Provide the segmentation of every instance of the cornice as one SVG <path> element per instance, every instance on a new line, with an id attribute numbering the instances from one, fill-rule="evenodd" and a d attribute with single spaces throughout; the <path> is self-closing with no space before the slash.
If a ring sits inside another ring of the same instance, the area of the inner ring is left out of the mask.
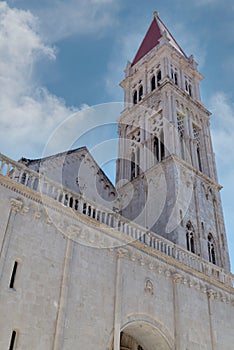
<path id="1" fill-rule="evenodd" d="M 147 269 L 163 275 L 164 273 L 166 278 L 172 277 L 176 273 L 181 275 L 180 283 L 188 285 L 204 291 L 214 289 L 216 297 L 226 302 L 231 302 L 234 306 L 234 291 L 233 287 L 214 278 L 198 271 L 174 258 L 163 253 L 137 240 L 118 230 L 80 213 L 75 211 L 68 207 L 66 207 L 50 198 L 42 195 L 20 184 L 13 182 L 12 179 L 0 177 L 0 184 L 18 194 L 16 198 L 10 198 L 10 202 L 13 208 L 17 211 L 18 215 L 33 215 L 34 220 L 42 220 L 48 225 L 54 225 L 53 218 L 48 215 L 47 209 L 51 208 L 56 217 L 56 229 L 65 236 L 76 243 L 96 248 L 108 249 L 111 254 L 117 252 L 120 257 L 126 259 Z M 230 275 L 230 280 L 234 277 L 230 274 L 224 271 L 225 276 Z M 231 294 L 227 297 L 225 293 Z M 29 203 L 27 200 L 33 201 Z"/>

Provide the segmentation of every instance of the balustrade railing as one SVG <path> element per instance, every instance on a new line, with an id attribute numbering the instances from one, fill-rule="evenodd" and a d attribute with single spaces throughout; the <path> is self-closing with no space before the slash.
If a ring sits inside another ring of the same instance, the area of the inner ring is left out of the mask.
<path id="1" fill-rule="evenodd" d="M 232 286 L 234 282 L 234 277 L 231 273 L 227 273 L 221 268 L 204 260 L 196 255 L 176 245 L 155 233 L 145 229 L 133 222 L 126 219 L 116 212 L 110 210 L 94 202 L 50 179 L 28 168 L 23 164 L 16 162 L 1 154 L 0 155 L 0 175 L 8 178 L 48 197 L 49 197 L 65 206 L 74 210 L 116 230 L 125 234 L 133 240 L 137 240 L 150 247 L 190 267 L 195 270 L 217 279 L 221 282 Z"/>

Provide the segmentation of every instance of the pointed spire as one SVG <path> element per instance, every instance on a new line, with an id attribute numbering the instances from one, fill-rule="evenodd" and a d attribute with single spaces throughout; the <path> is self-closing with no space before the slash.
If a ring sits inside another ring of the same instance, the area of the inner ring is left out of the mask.
<path id="1" fill-rule="evenodd" d="M 160 19 L 159 17 L 159 13 L 155 10 L 153 20 L 135 56 L 132 63 L 132 67 L 134 65 L 143 57 L 149 52 L 156 46 L 159 44 L 161 38 L 166 35 L 169 39 L 169 43 L 182 55 L 187 58 L 187 57 L 169 31 Z"/>

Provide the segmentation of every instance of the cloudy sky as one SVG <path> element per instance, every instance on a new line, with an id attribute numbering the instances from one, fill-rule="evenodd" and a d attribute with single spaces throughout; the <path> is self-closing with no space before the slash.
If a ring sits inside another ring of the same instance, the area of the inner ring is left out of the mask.
<path id="1" fill-rule="evenodd" d="M 234 0 L 163 0 L 143 0 L 10 0 L 0 2 L 0 140 L 1 152 L 14 159 L 18 159 L 22 156 L 34 158 L 40 157 L 52 138 L 56 140 L 48 150 L 58 152 L 74 145 L 78 134 L 81 143 L 86 141 L 82 134 L 85 128 L 98 127 L 100 121 L 107 123 L 113 123 L 122 107 L 121 102 L 123 98 L 119 83 L 122 79 L 127 60 L 131 61 L 153 18 L 153 11 L 158 10 L 161 18 L 187 54 L 193 54 L 205 79 L 202 83 L 202 102 L 213 112 L 211 125 L 220 183 L 224 186 L 222 196 L 233 270 L 234 270 L 233 208 L 234 188 L 233 184 L 234 174 L 234 100 L 233 86 L 234 66 Z M 79 129 L 76 134 L 66 121 L 75 114 L 79 115 Z M 94 137 L 91 132 L 86 143 L 91 146 Z M 55 130 L 60 130 L 59 137 L 53 137 Z M 102 129 L 102 133 L 109 134 L 107 129 Z M 96 114 L 95 123 L 92 114 Z"/>

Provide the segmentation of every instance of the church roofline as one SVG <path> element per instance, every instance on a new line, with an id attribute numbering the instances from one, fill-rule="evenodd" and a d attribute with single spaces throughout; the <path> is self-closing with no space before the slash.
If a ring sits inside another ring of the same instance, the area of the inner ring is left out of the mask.
<path id="1" fill-rule="evenodd" d="M 66 156 L 81 151 L 86 152 L 91 159 L 94 163 L 98 170 L 108 183 L 109 181 L 109 183 L 115 191 L 116 193 L 116 189 L 114 185 L 107 175 L 105 173 L 98 164 L 94 158 L 91 154 L 86 146 L 83 146 L 78 148 L 62 152 L 52 155 L 41 158 L 34 159 L 30 159 L 23 157 L 18 160 L 19 163 L 23 163 L 26 166 L 28 166 L 35 163 L 40 163 L 48 160 L 53 159 L 60 157 Z"/>
<path id="2" fill-rule="evenodd" d="M 81 150 L 85 151 L 89 153 L 89 152 L 86 146 L 84 146 L 71 150 L 60 152 L 56 154 L 40 158 L 31 159 L 29 158 L 21 157 L 18 161 L 18 162 L 23 163 L 26 165 L 27 165 L 31 164 L 35 162 L 36 163 L 42 161 L 44 161 L 50 159 L 67 155 L 74 153 Z"/>

